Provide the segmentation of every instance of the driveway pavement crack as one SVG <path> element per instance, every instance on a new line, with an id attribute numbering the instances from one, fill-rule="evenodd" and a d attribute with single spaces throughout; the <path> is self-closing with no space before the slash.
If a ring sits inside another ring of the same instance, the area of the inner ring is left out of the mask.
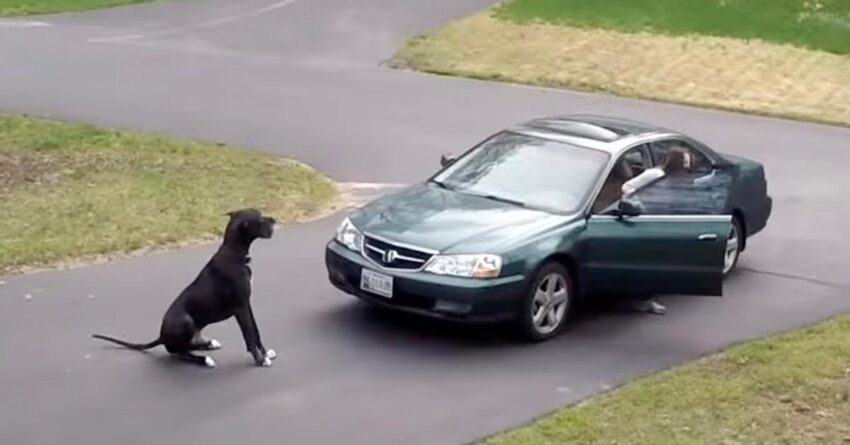
<path id="1" fill-rule="evenodd" d="M 843 284 L 824 280 L 816 278 L 793 274 L 778 272 L 768 271 L 742 267 L 740 270 L 756 274 L 770 276 L 779 277 L 798 281 L 802 281 L 820 285 L 822 286 L 845 290 L 850 289 L 850 286 Z"/>

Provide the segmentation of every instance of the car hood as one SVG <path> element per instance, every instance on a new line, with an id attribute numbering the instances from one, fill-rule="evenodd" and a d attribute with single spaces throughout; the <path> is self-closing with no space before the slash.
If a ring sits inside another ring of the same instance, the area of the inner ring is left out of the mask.
<path id="1" fill-rule="evenodd" d="M 380 237 L 386 240 L 439 251 L 445 253 L 502 253 L 498 250 L 508 244 L 519 241 L 533 234 L 567 221 L 567 217 L 521 207 L 511 204 L 428 185 L 420 185 L 393 195 L 378 199 L 356 212 L 351 218 L 354 225 L 368 235 Z"/>

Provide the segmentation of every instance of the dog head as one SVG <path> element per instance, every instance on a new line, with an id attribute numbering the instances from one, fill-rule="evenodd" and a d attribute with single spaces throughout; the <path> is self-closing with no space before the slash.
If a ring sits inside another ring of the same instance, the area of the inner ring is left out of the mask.
<path id="1" fill-rule="evenodd" d="M 276 221 L 274 218 L 265 216 L 259 211 L 255 209 L 243 209 L 227 213 L 230 218 L 224 236 L 250 242 L 258 238 L 268 239 L 272 237 Z"/>

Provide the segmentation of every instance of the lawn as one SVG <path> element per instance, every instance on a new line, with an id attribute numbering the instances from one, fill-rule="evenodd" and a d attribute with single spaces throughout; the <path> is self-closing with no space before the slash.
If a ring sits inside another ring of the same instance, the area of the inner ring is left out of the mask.
<path id="1" fill-rule="evenodd" d="M 111 7 L 121 5 L 144 2 L 149 0 L 0 0 L 0 16 L 12 17 L 61 12 L 86 10 L 100 8 Z"/>
<path id="2" fill-rule="evenodd" d="M 777 43 L 784 43 L 841 54 L 850 54 L 850 1 L 844 0 L 607 0 L 603 1 L 581 0 L 516 0 L 497 10 L 499 17 L 524 22 L 541 20 L 550 23 L 628 31 L 648 31 L 669 33 L 674 35 L 693 34 L 764 40 Z"/>
<path id="3" fill-rule="evenodd" d="M 296 221 L 324 212 L 334 201 L 336 188 L 328 179 L 313 170 L 296 163 L 232 148 L 144 134 L 0 114 L 0 273 L 14 272 L 29 266 L 53 265 L 70 260 L 86 259 L 218 236 L 227 222 L 226 211 L 253 206 L 273 215 L 282 222 Z"/>
<path id="4" fill-rule="evenodd" d="M 577 26 L 567 26 L 565 17 L 596 17 L 600 23 L 618 23 L 632 0 L 596 2 L 518 0 L 512 3 L 468 17 L 448 25 L 432 34 L 411 39 L 394 60 L 395 65 L 432 73 L 595 92 L 840 125 L 850 125 L 850 56 L 765 41 L 701 35 L 675 35 L 646 31 L 628 32 L 619 27 L 591 28 L 595 21 L 582 19 Z M 562 12 L 567 9 L 545 9 L 542 5 L 569 4 L 596 5 L 597 9 L 578 7 L 574 15 L 553 14 L 551 10 Z M 833 43 L 850 46 L 850 34 L 837 40 L 826 37 L 808 40 L 823 45 Z M 757 0 L 729 0 L 729 9 L 736 5 L 765 4 Z M 527 21 L 538 11 L 549 11 L 548 21 Z M 636 2 L 659 6 L 669 2 L 660 0 Z M 849 24 L 838 36 L 850 32 Z M 850 8 L 850 0 L 842 3 Z M 715 4 L 707 0 L 698 3 Z"/>
<path id="5" fill-rule="evenodd" d="M 738 346 L 720 354 L 628 384 L 609 393 L 541 419 L 524 428 L 487 439 L 484 445 L 613 445 L 709 444 L 714 445 L 751 444 L 850 444 L 850 322 L 850 318 L 844 317 L 810 328 Z"/>

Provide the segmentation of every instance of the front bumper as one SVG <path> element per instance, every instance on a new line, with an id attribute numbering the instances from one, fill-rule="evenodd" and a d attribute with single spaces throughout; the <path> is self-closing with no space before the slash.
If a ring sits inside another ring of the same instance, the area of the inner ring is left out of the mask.
<path id="1" fill-rule="evenodd" d="M 327 244 L 325 258 L 330 282 L 340 290 L 373 304 L 392 309 L 440 319 L 469 322 L 497 322 L 511 320 L 516 316 L 520 301 L 525 289 L 525 277 L 517 276 L 485 280 L 443 276 L 420 272 L 404 272 L 383 270 L 358 253 L 349 250 L 335 241 Z M 360 290 L 361 271 L 365 268 L 393 276 L 393 298 L 389 299 Z"/>

